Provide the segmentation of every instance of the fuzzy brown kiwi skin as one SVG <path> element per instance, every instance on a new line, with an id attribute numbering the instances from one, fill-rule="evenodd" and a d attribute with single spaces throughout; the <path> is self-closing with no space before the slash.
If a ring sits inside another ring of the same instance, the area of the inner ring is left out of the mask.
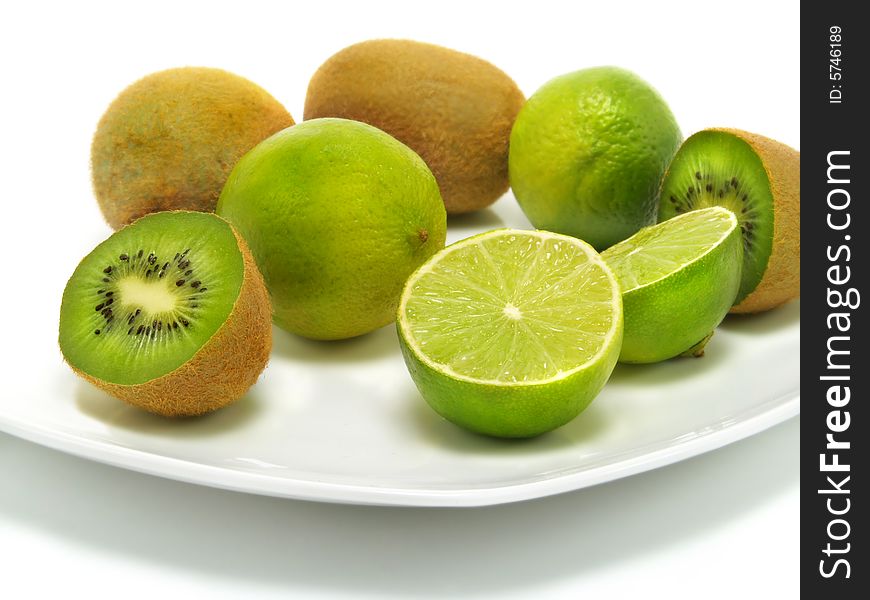
<path id="1" fill-rule="evenodd" d="M 101 211 L 111 227 L 117 229 L 148 213 L 173 210 L 189 210 L 213 212 L 222 187 L 238 159 L 262 140 L 295 123 L 286 109 L 266 91 L 246 79 L 219 69 L 196 67 L 183 67 L 153 73 L 128 86 L 110 105 L 100 120 L 91 145 L 91 164 L 93 189 Z"/>
<path id="2" fill-rule="evenodd" d="M 264 281 L 245 242 L 233 228 L 244 261 L 244 275 L 239 295 L 227 320 L 191 359 L 170 373 L 144 383 L 132 385 L 119 385 L 93 377 L 71 366 L 78 375 L 109 394 L 128 403 L 153 413 L 169 417 L 196 416 L 216 410 L 237 400 L 255 383 L 267 364 L 272 344 L 271 305 Z"/>
<path id="3" fill-rule="evenodd" d="M 409 40 L 379 39 L 355 44 L 336 53 L 319 68 L 310 81 L 305 101 L 304 118 L 338 117 L 361 121 L 382 129 L 417 152 L 429 166 L 438 183 L 448 214 L 466 213 L 487 207 L 508 190 L 508 149 L 511 127 L 526 98 L 514 81 L 494 65 L 477 57 L 439 46 Z"/>
<path id="4" fill-rule="evenodd" d="M 730 313 L 756 313 L 772 309 L 800 296 L 800 153 L 788 146 L 770 138 L 740 130 L 723 128 L 716 130 L 731 134 L 745 141 L 760 158 L 769 180 L 774 204 L 774 220 L 772 252 L 761 280 L 754 290 L 739 303 L 731 309 Z"/>

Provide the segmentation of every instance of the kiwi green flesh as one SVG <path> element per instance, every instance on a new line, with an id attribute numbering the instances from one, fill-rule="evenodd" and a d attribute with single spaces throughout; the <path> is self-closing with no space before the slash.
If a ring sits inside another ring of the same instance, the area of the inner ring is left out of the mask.
<path id="1" fill-rule="evenodd" d="M 142 384 L 167 374 L 184 364 L 214 335 L 231 313 L 240 292 L 244 274 L 243 258 L 234 234 L 228 223 L 213 214 L 193 212 L 164 212 L 146 216 L 117 232 L 100 244 L 81 261 L 67 284 L 63 295 L 60 318 L 59 343 L 65 358 L 74 368 L 100 380 L 122 385 Z"/>
<path id="2" fill-rule="evenodd" d="M 740 290 L 734 303 L 737 304 L 753 291 L 762 278 L 772 251 L 774 219 L 774 202 L 768 177 L 760 158 L 745 141 L 730 133 L 715 131 L 703 131 L 692 136 L 681 147 L 672 162 L 662 186 L 659 211 L 659 222 L 688 211 L 717 205 L 730 209 L 737 216 L 742 232 L 744 249 Z"/>

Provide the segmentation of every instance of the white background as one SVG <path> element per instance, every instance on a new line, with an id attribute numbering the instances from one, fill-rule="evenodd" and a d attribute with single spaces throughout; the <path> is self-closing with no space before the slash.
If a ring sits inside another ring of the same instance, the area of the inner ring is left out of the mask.
<path id="1" fill-rule="evenodd" d="M 795 419 L 761 435 L 681 464 L 581 492 L 516 505 L 470 510 L 386 509 L 324 505 L 247 496 L 162 480 L 76 459 L 0 434 L 0 566 L 3 596 L 176 597 L 435 597 L 462 593 L 475 597 L 566 597 L 598 592 L 605 597 L 685 598 L 798 597 L 799 421 Z M 25 4 L 3 9 L 0 26 L 3 90 L 0 94 L 0 159 L 6 228 L 2 244 L 5 260 L 25 265 L 51 259 L 74 265 L 80 252 L 54 248 L 40 231 L 40 221 L 58 228 L 73 214 L 101 220 L 90 191 L 88 165 L 90 136 L 105 107 L 124 86 L 152 71 L 180 65 L 216 66 L 241 74 L 268 89 L 300 121 L 307 81 L 320 63 L 347 44 L 374 37 L 403 37 L 438 43 L 487 58 L 512 76 L 528 96 L 551 76 L 589 66 L 612 63 L 634 70 L 653 84 L 668 101 L 685 134 L 707 126 L 734 126 L 766 134 L 799 148 L 799 11 L 797 2 L 482 2 L 433 2 L 185 3 Z M 2 365 L 11 364 L 15 340 L 5 340 Z M 6 280 L 4 294 L 18 293 Z M 20 306 L 26 306 L 26 294 L 16 294 Z M 84 252 L 99 239 L 82 241 Z"/>

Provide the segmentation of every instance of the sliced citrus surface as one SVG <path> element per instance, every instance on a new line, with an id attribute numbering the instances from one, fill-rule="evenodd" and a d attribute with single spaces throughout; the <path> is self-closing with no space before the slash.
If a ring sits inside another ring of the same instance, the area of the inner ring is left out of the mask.
<path id="1" fill-rule="evenodd" d="M 622 289 L 625 314 L 625 330 L 620 360 L 624 362 L 655 362 L 674 357 L 692 348 L 707 337 L 724 318 L 735 298 L 740 285 L 742 257 L 742 246 L 740 230 L 736 216 L 729 210 L 718 206 L 686 213 L 654 226 L 643 229 L 633 236 L 603 252 L 602 256 L 616 276 Z"/>
<path id="2" fill-rule="evenodd" d="M 619 354 L 622 336 L 622 304 L 617 280 L 596 251 L 582 240 L 546 231 L 495 230 L 457 242 L 436 254 L 407 280 L 400 300 L 397 325 L 404 358 L 419 391 L 432 408 L 452 422 L 476 432 L 503 437 L 529 437 L 549 431 L 570 421 L 592 401 L 609 377 Z"/>

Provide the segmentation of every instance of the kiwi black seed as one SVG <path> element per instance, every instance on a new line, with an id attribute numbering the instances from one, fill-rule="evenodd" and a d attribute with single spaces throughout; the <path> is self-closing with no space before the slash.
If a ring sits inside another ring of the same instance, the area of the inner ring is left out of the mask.
<path id="1" fill-rule="evenodd" d="M 659 222 L 694 209 L 718 205 L 732 210 L 738 218 L 743 238 L 743 264 L 741 287 L 731 312 L 756 312 L 775 307 L 799 295 L 800 280 L 799 191 L 800 156 L 798 152 L 769 138 L 737 130 L 714 129 L 699 132 L 687 139 L 677 153 L 668 169 L 662 185 Z"/>
<path id="2" fill-rule="evenodd" d="M 138 252 L 132 253 L 132 262 L 128 253 L 122 253 L 118 256 L 117 263 L 106 266 L 101 272 L 110 276 L 108 284 L 97 290 L 94 311 L 100 313 L 107 325 L 101 329 L 95 329 L 94 334 L 99 335 L 112 329 L 107 326 L 118 317 L 128 325 L 134 325 L 127 331 L 131 334 L 136 322 L 142 311 L 141 307 L 134 304 L 126 304 L 124 309 L 116 313 L 108 307 L 114 304 L 114 297 L 117 290 L 120 295 L 117 285 L 118 281 L 128 278 L 148 279 L 154 270 L 149 267 L 159 262 L 159 255 L 152 250 L 144 261 L 140 259 L 144 252 L 141 248 Z M 136 329 L 135 335 L 147 337 L 162 332 L 164 321 L 173 321 L 179 311 L 193 309 L 200 306 L 195 302 L 203 296 L 196 294 L 201 282 L 197 280 L 196 285 L 191 284 L 189 290 L 179 290 L 177 296 L 178 304 L 176 308 L 152 320 L 150 327 Z M 179 264 L 180 258 L 175 258 L 164 263 L 159 272 L 159 277 L 175 272 L 182 273 Z M 183 273 L 192 274 L 194 269 L 188 269 Z M 179 288 L 184 284 L 183 280 L 176 284 Z M 176 252 L 175 257 L 181 257 Z"/>
<path id="3" fill-rule="evenodd" d="M 266 364 L 271 346 L 271 308 L 262 278 L 245 244 L 227 222 L 213 214 L 180 211 L 150 214 L 115 233 L 91 252 L 79 265 L 65 288 L 61 310 L 59 342 L 65 358 L 77 374 L 116 397 L 156 413 L 171 416 L 193 415 L 211 411 L 238 399 L 254 383 Z"/>

